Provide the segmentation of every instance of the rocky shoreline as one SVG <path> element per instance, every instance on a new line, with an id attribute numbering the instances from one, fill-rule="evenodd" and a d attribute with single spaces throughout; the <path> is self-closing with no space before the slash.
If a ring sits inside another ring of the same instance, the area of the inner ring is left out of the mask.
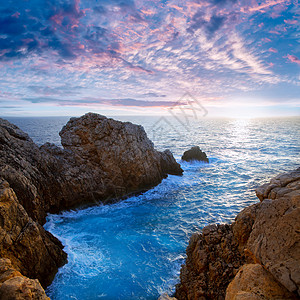
<path id="1" fill-rule="evenodd" d="M 114 202 L 135 193 L 140 193 L 160 183 L 168 174 L 181 175 L 183 171 L 169 150 L 162 152 L 155 150 L 153 144 L 148 138 L 142 126 L 135 125 L 131 123 L 116 121 L 97 114 L 89 113 L 79 118 L 72 118 L 63 128 L 60 133 L 63 148 L 48 143 L 40 147 L 35 144 L 26 133 L 4 119 L 0 119 L 0 260 L 0 299 L 47 299 L 41 286 L 46 287 L 51 283 L 59 267 L 66 262 L 67 256 L 60 241 L 42 227 L 45 222 L 47 213 L 56 213 L 86 204 L 94 204 Z"/>
<path id="2" fill-rule="evenodd" d="M 176 288 L 175 299 L 224 299 L 228 300 L 265 299 L 299 299 L 300 293 L 300 168 L 294 171 L 280 175 L 272 179 L 269 183 L 257 188 L 256 193 L 260 202 L 246 208 L 238 214 L 233 225 L 210 225 L 204 228 L 201 233 L 195 233 L 191 238 L 186 251 L 187 255 L 186 264 L 182 266 L 179 283 Z"/>
<path id="3" fill-rule="evenodd" d="M 134 193 L 140 193 L 160 183 L 168 174 L 181 175 L 183 171 L 169 150 L 162 152 L 156 150 L 141 126 L 117 121 L 95 114 L 90 113 L 78 118 L 72 118 L 60 132 L 63 148 L 48 143 L 39 147 L 19 128 L 5 120 L 0 120 L 0 299 L 48 299 L 43 288 L 47 287 L 53 279 L 59 267 L 66 263 L 67 256 L 60 241 L 42 227 L 47 213 L 55 213 L 83 205 L 115 202 Z M 233 224 L 210 225 L 191 237 L 187 251 L 186 264 L 182 266 L 179 283 L 176 288 L 175 298 L 164 295 L 160 299 L 235 299 L 299 299 L 300 292 L 300 167 L 297 170 L 277 176 L 256 190 L 260 203 L 249 206 L 238 214 Z M 197 148 L 197 157 L 208 162 L 207 155 Z"/>

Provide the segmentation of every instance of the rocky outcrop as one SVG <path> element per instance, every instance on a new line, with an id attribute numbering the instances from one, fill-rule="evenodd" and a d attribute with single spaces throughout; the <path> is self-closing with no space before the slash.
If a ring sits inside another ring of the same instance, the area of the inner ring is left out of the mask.
<path id="1" fill-rule="evenodd" d="M 152 142 L 148 139 L 144 130 L 141 126 L 113 120 L 97 114 L 90 113 L 78 118 L 72 118 L 60 133 L 64 149 L 48 143 L 39 148 L 35 145 L 31 139 L 17 127 L 5 120 L 0 119 L 0 176 L 9 182 L 10 186 L 15 192 L 21 205 L 25 208 L 30 217 L 42 224 L 47 212 L 56 213 L 64 209 L 68 209 L 86 203 L 103 203 L 116 200 L 134 193 L 142 192 L 156 185 L 169 174 L 182 175 L 182 170 L 169 151 L 161 152 L 155 150 Z"/>
<path id="2" fill-rule="evenodd" d="M 192 235 L 186 252 L 187 254 L 186 264 L 182 266 L 180 277 L 180 283 L 176 288 L 176 299 L 223 299 L 229 282 L 233 279 L 239 268 L 245 261 L 244 256 L 238 251 L 238 244 L 234 239 L 231 225 L 209 225 L 203 229 L 202 234 L 198 233 Z"/>
<path id="3" fill-rule="evenodd" d="M 201 152 L 203 151 L 198 147 L 200 146 L 194 146 L 189 150 L 185 151 L 181 159 L 184 161 L 192 161 L 194 160 L 199 161 L 203 161 L 208 163 L 209 161 L 205 152 Z"/>
<path id="4" fill-rule="evenodd" d="M 193 235 L 188 246 L 186 264 L 182 267 L 180 277 L 181 281 L 176 288 L 176 299 L 224 299 L 228 300 L 237 299 L 297 299 L 300 295 L 300 235 L 300 167 L 296 170 L 276 177 L 269 183 L 258 188 L 256 192 L 261 202 L 248 207 L 238 214 L 233 225 L 210 225 L 204 228 L 202 232 Z"/>
<path id="5" fill-rule="evenodd" d="M 17 270 L 21 271 L 23 275 L 33 278 L 38 278 L 44 286 L 50 284 L 59 267 L 65 263 L 66 259 L 66 255 L 63 251 L 63 245 L 53 235 L 48 232 L 39 224 L 31 219 L 24 208 L 18 201 L 16 195 L 7 182 L 0 178 L 0 257 L 9 259 Z"/>
<path id="6" fill-rule="evenodd" d="M 0 258 L 0 299 L 5 300 L 21 300 L 26 299 L 31 300 L 50 300 L 46 295 L 44 290 L 37 279 L 30 279 L 24 276 L 18 271 L 13 267 L 10 260 L 5 258 Z"/>
<path id="7" fill-rule="evenodd" d="M 256 219 L 247 243 L 247 248 L 259 263 L 260 263 L 284 286 L 290 291 L 297 293 L 300 297 L 300 168 L 296 171 L 278 176 L 271 180 L 270 184 L 264 186 L 256 191 L 262 202 L 256 215 Z"/>
<path id="8" fill-rule="evenodd" d="M 0 257 L 10 259 L 14 268 L 29 278 L 37 278 L 44 287 L 50 283 L 58 269 L 66 260 L 66 255 L 60 242 L 42 227 L 47 213 L 54 213 L 81 205 L 93 203 L 105 203 L 118 200 L 133 193 L 140 193 L 156 185 L 169 174 L 181 175 L 183 171 L 175 160 L 170 151 L 160 152 L 154 149 L 153 143 L 148 139 L 143 128 L 137 125 L 116 121 L 97 114 L 90 113 L 78 118 L 72 118 L 60 132 L 63 149 L 48 143 L 39 148 L 26 133 L 22 132 L 19 128 L 5 120 L 0 118 Z M 16 287 L 34 283 L 23 278 L 15 279 Z"/>

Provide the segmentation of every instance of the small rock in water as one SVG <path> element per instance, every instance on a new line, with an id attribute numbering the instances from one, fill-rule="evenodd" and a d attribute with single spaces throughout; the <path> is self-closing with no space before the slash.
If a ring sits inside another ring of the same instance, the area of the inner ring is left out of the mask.
<path id="1" fill-rule="evenodd" d="M 194 160 L 199 161 L 203 161 L 208 163 L 209 162 L 209 158 L 208 160 L 206 153 L 202 151 L 199 147 L 200 146 L 194 146 L 189 150 L 184 152 L 184 153 L 181 159 L 185 161 L 190 161 Z"/>

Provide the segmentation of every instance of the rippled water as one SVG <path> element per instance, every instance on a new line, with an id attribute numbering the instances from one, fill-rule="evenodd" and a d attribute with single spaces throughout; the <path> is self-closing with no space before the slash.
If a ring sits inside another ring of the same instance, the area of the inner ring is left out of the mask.
<path id="1" fill-rule="evenodd" d="M 185 251 L 190 235 L 204 226 L 213 222 L 230 222 L 240 210 L 250 204 L 258 201 L 253 191 L 258 185 L 281 172 L 293 169 L 300 163 L 299 157 L 300 149 L 300 118 L 276 119 L 208 119 L 204 118 L 185 127 L 173 120 L 174 126 L 167 123 L 157 126 L 156 122 L 159 118 L 149 117 L 124 117 L 118 119 L 127 120 L 143 125 L 158 149 L 170 149 L 179 161 L 183 151 L 194 145 L 199 145 L 201 149 L 207 153 L 211 163 L 181 163 L 185 172 L 182 177 L 170 176 L 158 186 L 142 195 L 130 198 L 120 203 L 106 206 L 101 206 L 67 212 L 57 215 L 49 215 L 45 227 L 62 241 L 68 254 L 68 263 L 61 268 L 47 292 L 52 299 L 156 299 L 163 292 L 171 293 L 178 279 L 180 266 L 184 261 Z M 67 118 L 46 119 L 20 118 L 12 121 L 30 134 L 39 145 L 49 140 L 59 145 L 58 133 Z"/>

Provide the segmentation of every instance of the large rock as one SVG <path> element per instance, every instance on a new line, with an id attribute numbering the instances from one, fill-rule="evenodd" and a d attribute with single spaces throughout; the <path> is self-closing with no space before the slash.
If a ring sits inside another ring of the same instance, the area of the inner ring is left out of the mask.
<path id="1" fill-rule="evenodd" d="M 264 188 L 269 191 L 263 193 L 268 196 L 263 199 L 256 216 L 256 220 L 247 243 L 247 247 L 258 261 L 283 285 L 291 292 L 296 292 L 300 295 L 300 168 L 293 172 L 279 176 L 272 180 L 269 185 Z M 258 189 L 258 194 L 261 190 L 262 189 Z"/>
<path id="2" fill-rule="evenodd" d="M 39 148 L 29 137 L 16 126 L 1 118 L 0 121 L 0 257 L 9 258 L 14 267 L 30 278 L 37 278 L 43 286 L 47 286 L 51 281 L 58 268 L 66 261 L 66 255 L 60 242 L 42 227 L 47 213 L 56 213 L 62 210 L 89 203 L 104 203 L 117 200 L 134 193 L 140 193 L 156 185 L 169 174 L 181 175 L 183 171 L 175 160 L 170 151 L 160 152 L 154 149 L 153 143 L 148 139 L 144 130 L 141 126 L 117 121 L 95 114 L 90 113 L 78 118 L 72 118 L 60 133 L 64 149 L 48 143 Z"/>
<path id="3" fill-rule="evenodd" d="M 169 174 L 181 175 L 183 171 L 169 151 L 161 152 L 155 150 L 152 142 L 148 139 L 144 130 L 141 126 L 113 120 L 97 114 L 90 113 L 78 118 L 72 118 L 60 133 L 64 149 L 48 143 L 39 148 L 35 145 L 31 139 L 17 127 L 5 120 L 0 119 L 0 176 L 7 180 L 15 192 L 21 204 L 32 218 L 42 224 L 45 220 L 47 212 L 56 213 L 64 209 L 68 209 L 86 203 L 103 203 L 116 200 L 134 193 L 142 192 L 156 185 Z"/>
<path id="4" fill-rule="evenodd" d="M 199 161 L 203 161 L 208 163 L 209 161 L 205 152 L 201 152 L 203 151 L 198 147 L 200 146 L 194 146 L 189 150 L 185 151 L 181 159 L 184 161 L 192 161 L 194 160 Z"/>
<path id="5" fill-rule="evenodd" d="M 300 277 L 300 172 L 300 167 L 296 170 L 276 177 L 269 183 L 258 188 L 256 192 L 261 202 L 246 208 L 238 214 L 233 225 L 210 225 L 204 228 L 202 232 L 193 235 L 187 248 L 187 255 L 186 264 L 182 266 L 180 277 L 181 282 L 176 289 L 176 298 L 181 299 L 224 299 L 226 295 L 226 300 L 237 299 L 291 299 L 299 297 Z M 236 278 L 228 288 L 226 293 L 226 289 L 232 278 Z M 237 273 L 239 267 L 246 263 L 247 264 Z"/>
<path id="6" fill-rule="evenodd" d="M 84 195 L 91 195 L 92 201 L 106 201 L 112 198 L 118 198 L 135 193 L 142 192 L 156 185 L 169 174 L 181 175 L 183 171 L 169 150 L 162 153 L 154 149 L 154 145 L 148 138 L 142 126 L 135 125 L 128 122 L 122 122 L 107 118 L 103 116 L 91 113 L 79 118 L 72 118 L 60 132 L 61 140 L 63 146 L 67 152 L 67 158 L 72 152 L 72 160 L 68 159 L 67 167 L 64 174 L 70 183 Z M 76 182 L 78 178 L 84 179 L 84 182 Z M 70 198 L 75 201 L 76 197 Z M 83 201 L 79 199 L 76 201 Z"/>

